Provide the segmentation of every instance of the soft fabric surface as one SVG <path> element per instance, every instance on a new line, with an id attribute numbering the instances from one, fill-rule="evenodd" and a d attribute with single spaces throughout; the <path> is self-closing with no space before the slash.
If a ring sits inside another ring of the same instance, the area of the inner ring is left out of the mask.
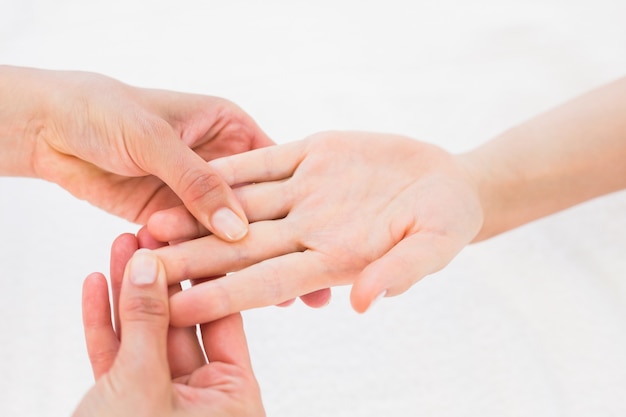
<path id="1" fill-rule="evenodd" d="M 219 95 L 239 103 L 278 142 L 292 141 L 323 129 L 356 129 L 399 133 L 433 142 L 455 152 L 467 150 L 505 129 L 582 92 L 626 74 L 626 2 L 621 0 L 441 1 L 263 1 L 204 1 L 170 2 L 113 0 L 99 3 L 74 0 L 0 0 L 0 61 L 6 64 L 101 72 L 131 84 Z M 484 416 L 626 416 L 626 193 L 618 193 L 585 204 L 466 249 L 447 269 L 427 278 L 400 297 L 383 300 L 363 317 L 350 310 L 347 288 L 336 289 L 330 307 L 312 311 L 299 303 L 288 309 L 272 307 L 244 313 L 250 345 L 269 416 Z M 55 185 L 36 180 L 0 178 L 0 335 L 0 416 L 68 416 L 92 382 L 82 336 L 80 294 L 82 279 L 93 270 L 108 271 L 108 247 L 117 234 L 138 228 L 79 201 Z"/>

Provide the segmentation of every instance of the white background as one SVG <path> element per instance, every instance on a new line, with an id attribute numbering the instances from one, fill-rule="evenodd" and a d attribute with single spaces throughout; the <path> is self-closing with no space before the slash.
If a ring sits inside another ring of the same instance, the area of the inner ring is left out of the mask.
<path id="1" fill-rule="evenodd" d="M 7 64 L 100 72 L 135 85 L 195 92 L 226 97 L 244 107 L 277 143 L 296 140 L 323 129 L 356 129 L 399 133 L 435 143 L 457 153 L 472 148 L 499 132 L 584 91 L 626 74 L 626 2 L 619 0 L 328 1 L 158 1 L 0 0 L 0 62 Z M 330 307 L 310 311 L 300 303 L 289 309 L 269 308 L 245 313 L 251 351 L 269 416 L 626 416 L 626 194 L 618 193 L 583 205 L 466 249 L 447 269 L 420 282 L 403 296 L 383 300 L 363 317 L 350 310 L 346 288 L 337 289 Z M 57 186 L 37 180 L 0 178 L 0 416 L 68 416 L 92 382 L 83 342 L 80 315 L 80 290 L 83 277 L 93 270 L 107 271 L 109 244 L 120 233 L 138 228 L 77 200 Z"/>

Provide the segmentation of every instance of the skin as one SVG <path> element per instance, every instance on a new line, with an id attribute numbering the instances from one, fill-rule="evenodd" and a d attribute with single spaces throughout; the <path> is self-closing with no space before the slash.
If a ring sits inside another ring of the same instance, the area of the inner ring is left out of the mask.
<path id="1" fill-rule="evenodd" d="M 364 311 L 379 294 L 396 295 L 410 287 L 417 278 L 440 269 L 476 235 L 481 225 L 481 211 L 476 191 L 466 173 L 457 166 L 453 157 L 440 148 L 400 136 L 353 132 L 329 132 L 314 136 L 306 140 L 216 161 L 212 164 L 230 184 L 255 183 L 235 188 L 236 193 L 252 223 L 248 237 L 231 245 L 221 245 L 218 239 L 209 236 L 158 249 L 172 283 L 188 277 L 220 275 L 230 271 L 237 271 L 226 277 L 211 281 L 174 295 L 171 300 L 172 322 L 177 325 L 209 321 L 233 311 L 277 303 L 314 290 L 339 285 L 353 284 L 352 301 L 357 311 Z M 192 217 L 180 211 L 159 214 L 149 221 L 148 227 L 158 239 L 180 238 L 199 229 Z M 209 311 L 203 307 L 205 302 L 214 307 Z M 204 256 L 211 252 L 210 261 Z"/>
<path id="2" fill-rule="evenodd" d="M 238 313 L 201 326 L 201 343 L 196 335 L 195 326 L 187 328 L 169 328 L 168 290 L 164 267 L 155 254 L 145 249 L 135 253 L 140 245 L 154 246 L 154 242 L 127 234 L 119 237 L 112 246 L 111 275 L 114 303 L 115 321 L 111 316 L 106 279 L 100 274 L 92 274 L 85 280 L 83 288 L 83 320 L 88 351 L 96 382 L 77 407 L 74 416 L 131 416 L 135 417 L 186 416 L 265 416 L 259 390 L 252 370 L 241 317 Z M 133 277 L 143 278 L 143 283 L 133 283 Z M 151 277 L 155 282 L 146 283 L 146 277 Z M 170 294 L 178 289 L 170 287 Z"/>
<path id="3" fill-rule="evenodd" d="M 220 98 L 133 87 L 101 75 L 81 72 L 56 71 L 0 66 L 0 161 L 0 175 L 33 177 L 55 182 L 76 196 L 127 220 L 143 224 L 153 212 L 184 203 L 204 227 L 223 239 L 230 241 L 240 239 L 247 231 L 247 218 L 230 188 L 205 161 L 270 145 L 271 141 L 248 115 L 231 102 Z"/>
<path id="4" fill-rule="evenodd" d="M 481 241 L 590 199 L 626 188 L 626 77 L 585 94 L 509 130 L 469 152 L 457 156 L 430 144 L 395 135 L 355 132 L 325 132 L 297 142 L 213 160 L 210 165 L 232 186 L 239 185 L 234 191 L 251 223 L 248 237 L 228 245 L 209 235 L 183 206 L 154 214 L 148 221 L 149 232 L 158 240 L 179 242 L 158 250 L 172 284 L 186 278 L 231 274 L 171 296 L 172 323 L 181 326 L 213 320 L 233 312 L 278 303 L 307 292 L 337 285 L 352 284 L 351 301 L 356 311 L 364 312 L 377 297 L 398 295 L 425 276 L 445 267 L 468 243 Z"/>
<path id="5" fill-rule="evenodd" d="M 133 87 L 102 75 L 82 72 L 53 71 L 0 65 L 0 175 L 40 178 L 57 183 L 79 198 L 86 200 L 110 213 L 142 225 L 156 211 L 184 204 L 206 230 L 227 241 L 238 240 L 247 233 L 247 218 L 232 190 L 206 161 L 274 144 L 247 114 L 234 104 L 221 98 Z M 310 306 L 323 306 L 330 300 L 330 290 L 324 290 L 302 297 Z M 224 221 L 224 208 L 234 212 L 229 221 Z"/>

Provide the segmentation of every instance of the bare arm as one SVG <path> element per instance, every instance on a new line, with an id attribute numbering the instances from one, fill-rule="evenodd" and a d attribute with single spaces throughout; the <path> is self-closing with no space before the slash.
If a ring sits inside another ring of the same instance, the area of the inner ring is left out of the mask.
<path id="1" fill-rule="evenodd" d="M 507 131 L 476 149 L 460 157 L 477 184 L 484 213 L 484 224 L 474 241 L 483 240 L 521 225 L 598 196 L 626 188 L 626 77 L 579 97 Z"/>
<path id="2" fill-rule="evenodd" d="M 43 116 L 45 112 L 44 95 L 38 86 L 37 77 L 33 77 L 33 71 L 26 69 L 20 69 L 0 65 L 0 175 L 35 177 L 32 160 L 34 152 L 35 137 L 44 125 Z"/>

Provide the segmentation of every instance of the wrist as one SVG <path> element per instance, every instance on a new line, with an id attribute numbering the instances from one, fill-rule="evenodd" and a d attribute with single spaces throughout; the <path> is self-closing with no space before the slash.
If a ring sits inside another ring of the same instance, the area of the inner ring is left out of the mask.
<path id="1" fill-rule="evenodd" d="M 473 242 L 478 242 L 500 234 L 556 211 L 561 205 L 554 201 L 555 180 L 550 177 L 554 175 L 553 163 L 544 160 L 528 143 L 533 141 L 533 132 L 518 126 L 499 135 L 493 139 L 458 157 L 476 187 L 484 217 L 483 225 Z"/>
<path id="2" fill-rule="evenodd" d="M 36 145 L 46 126 L 46 96 L 41 87 L 41 70 L 0 65 L 0 175 L 32 177 L 38 177 L 35 167 Z"/>
<path id="3" fill-rule="evenodd" d="M 477 194 L 483 217 L 482 227 L 472 241 L 474 243 L 490 238 L 506 230 L 502 223 L 506 216 L 506 196 L 509 190 L 514 188 L 512 184 L 514 181 L 506 168 L 499 165 L 500 159 L 494 154 L 491 141 L 485 144 L 465 153 L 456 156 L 460 164 L 465 171 Z"/>

